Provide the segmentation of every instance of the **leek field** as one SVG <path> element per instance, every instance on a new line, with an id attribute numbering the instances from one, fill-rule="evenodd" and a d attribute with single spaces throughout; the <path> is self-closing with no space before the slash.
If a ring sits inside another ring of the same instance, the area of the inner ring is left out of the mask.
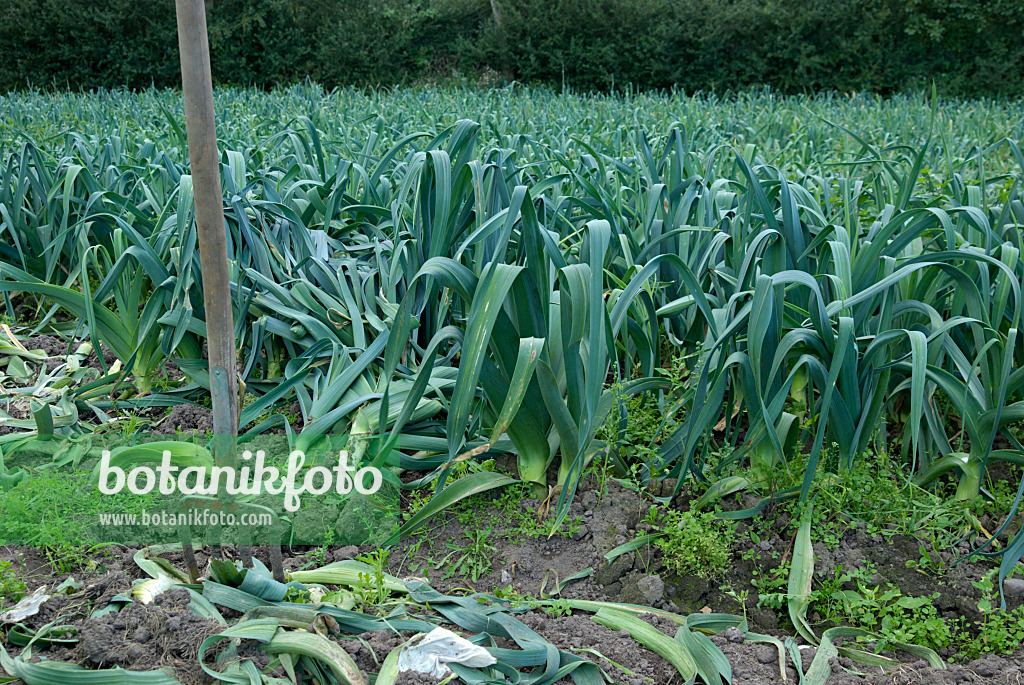
<path id="1" fill-rule="evenodd" d="M 1016 651 L 1024 635 L 1017 563 L 1024 552 L 1019 515 L 1024 432 L 1024 258 L 1024 103 L 901 96 L 772 94 L 587 96 L 525 89 L 324 90 L 310 85 L 275 91 L 221 90 L 216 101 L 241 386 L 240 442 L 273 436 L 303 450 L 335 437 L 403 494 L 395 530 L 341 559 L 334 544 L 286 548 L 290 585 L 279 584 L 259 562 L 252 570 L 212 556 L 201 584 L 186 576 L 175 551 L 80 545 L 63 525 L 18 523 L 50 491 L 82 492 L 90 450 L 112 435 L 123 441 L 157 432 L 209 440 L 202 422 L 176 424 L 177 416 L 210 414 L 203 294 L 180 92 L 15 93 L 0 98 L 0 476 L 0 615 L 47 583 L 53 597 L 25 619 L 0 618 L 0 671 L 31 685 L 56 682 L 411 683 L 398 660 L 408 637 L 445 624 L 487 651 L 495 664 L 453 664 L 449 683 L 857 682 L 909 659 L 924 676 Z M 96 647 L 97 624 L 152 627 L 170 615 L 197 621 L 192 651 L 160 658 L 157 636 L 130 660 Z M 592 644 L 566 646 L 537 625 L 537 614 L 553 629 L 582 618 L 668 668 L 649 672 Z M 518 584 L 507 558 L 533 546 L 566 560 L 589 543 L 598 563 L 534 568 L 538 585 Z M 839 552 L 892 549 L 896 576 Z M 92 589 L 113 560 L 124 560 L 118 593 Z M 63 445 L 27 463 L 17 457 L 31 438 Z M 369 633 L 395 637 L 368 662 L 364 657 Z M 969 608 L 944 604 L 942 593 L 970 597 Z M 633 513 L 602 514 L 629 500 Z"/>

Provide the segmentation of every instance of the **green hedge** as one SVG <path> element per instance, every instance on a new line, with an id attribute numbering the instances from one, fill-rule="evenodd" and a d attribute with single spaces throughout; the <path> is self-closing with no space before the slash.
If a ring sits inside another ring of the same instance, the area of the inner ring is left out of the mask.
<path id="1" fill-rule="evenodd" d="M 214 79 L 221 84 L 273 86 L 309 78 L 325 85 L 389 85 L 486 76 L 593 91 L 629 87 L 720 91 L 764 84 L 785 92 L 871 90 L 885 93 L 937 83 L 945 93 L 968 96 L 1024 94 L 1024 4 L 1019 0 L 645 0 L 386 0 L 370 3 L 355 0 L 207 0 Z M 173 86 L 179 81 L 174 6 L 172 0 L 0 0 L 0 91 L 22 88 L 69 88 Z"/>

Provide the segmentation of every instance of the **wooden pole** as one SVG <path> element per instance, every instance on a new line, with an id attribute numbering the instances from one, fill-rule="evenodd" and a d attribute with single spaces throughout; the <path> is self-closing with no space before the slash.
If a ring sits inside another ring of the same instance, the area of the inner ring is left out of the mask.
<path id="1" fill-rule="evenodd" d="M 220 163 L 217 145 L 211 71 L 204 0 L 176 0 L 178 33 L 187 134 L 195 203 L 202 276 L 215 436 L 234 436 L 237 430 L 238 400 L 234 330 L 229 281 L 229 267 L 220 175 Z M 230 458 L 228 465 L 234 465 L 234 454 L 218 456 L 218 460 Z"/>
<path id="2" fill-rule="evenodd" d="M 176 0 L 178 35 L 187 135 L 194 194 L 205 313 L 214 434 L 213 450 L 216 463 L 221 466 L 235 467 L 235 440 L 238 422 L 238 393 L 234 331 L 222 189 L 220 179 L 220 163 L 217 145 L 211 69 L 204 0 Z M 193 583 L 199 573 L 187 533 L 182 541 L 184 554 Z M 240 549 L 245 566 L 252 566 L 251 551 L 246 545 Z"/>

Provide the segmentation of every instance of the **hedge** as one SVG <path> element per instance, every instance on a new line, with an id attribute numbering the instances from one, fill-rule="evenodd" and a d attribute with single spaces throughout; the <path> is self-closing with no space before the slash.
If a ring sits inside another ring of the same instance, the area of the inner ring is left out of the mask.
<path id="1" fill-rule="evenodd" d="M 270 87 L 311 79 L 326 86 L 411 84 L 462 79 L 509 80 L 589 91 L 623 88 L 725 91 L 766 84 L 784 93 L 824 90 L 892 92 L 936 84 L 943 93 L 964 96 L 1020 95 L 1024 91 L 1024 3 L 1019 0 L 546 0 L 384 0 L 370 3 L 353 0 L 208 0 L 208 14 L 214 77 L 219 84 Z M 179 84 L 174 3 L 170 0 L 0 0 L 0 89 L 90 89 L 100 87 L 165 87 Z"/>

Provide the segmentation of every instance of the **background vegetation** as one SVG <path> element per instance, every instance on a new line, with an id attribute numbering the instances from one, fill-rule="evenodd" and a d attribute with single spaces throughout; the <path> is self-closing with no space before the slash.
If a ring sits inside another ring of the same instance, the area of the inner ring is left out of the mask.
<path id="1" fill-rule="evenodd" d="M 369 3 L 346 0 L 211 0 L 208 4 L 214 75 L 218 84 L 269 87 L 310 79 L 329 87 L 348 85 L 371 86 L 466 79 L 499 82 L 508 79 L 588 90 L 639 89 L 728 90 L 762 84 L 789 93 L 821 90 L 895 92 L 936 82 L 942 92 L 963 96 L 1018 94 L 1024 87 L 1024 5 L 1013 0 L 973 3 L 960 0 L 573 0 L 385 0 Z M 0 90 L 38 88 L 165 87 L 179 83 L 173 2 L 140 3 L 129 0 L 1 0 L 0 5 Z"/>

